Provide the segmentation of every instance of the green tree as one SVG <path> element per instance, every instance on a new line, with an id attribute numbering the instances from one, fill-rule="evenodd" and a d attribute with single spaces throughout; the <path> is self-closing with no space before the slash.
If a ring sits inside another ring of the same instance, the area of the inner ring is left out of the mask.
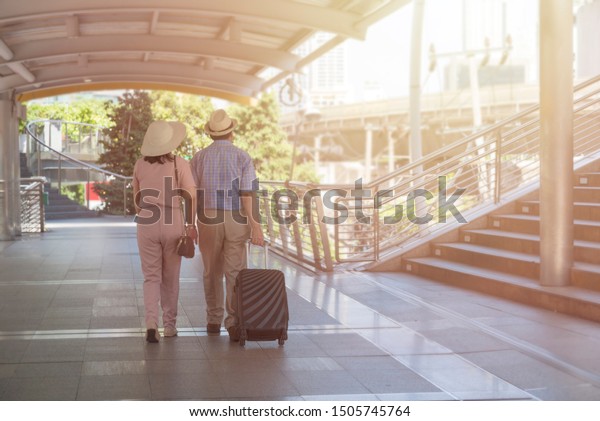
<path id="1" fill-rule="evenodd" d="M 99 156 L 98 163 L 103 165 L 106 170 L 122 175 L 131 176 L 136 161 L 140 155 L 140 150 L 146 130 L 153 120 L 152 107 L 152 101 L 148 92 L 138 90 L 131 92 L 126 92 L 118 99 L 118 103 L 111 109 L 108 116 L 114 125 L 104 130 L 109 139 L 102 142 L 105 152 Z"/>
<path id="2" fill-rule="evenodd" d="M 249 152 L 253 159 L 259 180 L 289 180 L 292 156 L 292 145 L 288 141 L 286 135 L 279 125 L 279 106 L 273 94 L 264 94 L 259 99 L 256 105 L 248 106 L 236 104 L 231 106 L 228 111 L 230 115 L 238 121 L 238 127 L 235 133 L 234 142 L 241 148 Z M 295 164 L 294 178 L 301 181 L 316 182 L 318 179 L 311 165 L 303 164 Z"/>
<path id="3" fill-rule="evenodd" d="M 152 109 L 152 101 L 148 92 L 142 91 L 127 92 L 120 97 L 117 104 L 109 111 L 109 117 L 115 125 L 104 130 L 109 139 L 102 142 L 105 151 L 99 156 L 98 163 L 104 166 L 104 168 L 114 173 L 126 176 L 132 176 L 135 163 L 140 155 L 140 150 L 146 130 L 153 120 Z M 123 182 L 116 179 L 103 184 L 98 184 L 93 188 L 101 197 L 105 203 L 105 211 L 109 213 L 122 214 L 125 207 L 129 213 L 134 213 L 132 189 L 128 189 L 124 204 Z"/>
<path id="4" fill-rule="evenodd" d="M 189 160 L 199 150 L 211 143 L 210 139 L 204 132 L 204 125 L 208 120 L 213 110 L 213 105 L 210 98 L 187 94 L 178 93 L 170 91 L 153 91 L 150 95 L 153 101 L 152 108 L 153 115 L 155 120 L 179 121 L 185 124 L 187 136 L 177 150 L 177 154 Z"/>
<path id="5" fill-rule="evenodd" d="M 112 106 L 112 102 L 95 99 L 86 99 L 68 103 L 64 102 L 45 103 L 33 102 L 27 104 L 27 115 L 28 121 L 43 120 L 59 120 L 67 122 L 76 122 L 106 127 L 111 124 L 109 113 Z M 74 125 L 67 126 L 67 135 L 72 139 L 78 139 L 79 135 L 78 128 Z"/>

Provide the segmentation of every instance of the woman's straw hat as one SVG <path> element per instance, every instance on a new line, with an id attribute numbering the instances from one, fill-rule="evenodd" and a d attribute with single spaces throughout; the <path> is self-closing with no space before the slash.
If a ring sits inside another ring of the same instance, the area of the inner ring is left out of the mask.
<path id="1" fill-rule="evenodd" d="M 148 157 L 164 155 L 171 152 L 179 146 L 186 136 L 186 129 L 185 125 L 179 122 L 169 121 L 153 121 L 146 131 L 141 149 L 141 154 Z"/>

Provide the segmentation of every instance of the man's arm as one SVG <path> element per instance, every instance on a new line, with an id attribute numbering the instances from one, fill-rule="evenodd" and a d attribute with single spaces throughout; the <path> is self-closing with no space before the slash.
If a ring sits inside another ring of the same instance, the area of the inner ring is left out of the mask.
<path id="1" fill-rule="evenodd" d="M 262 228 L 259 221 L 260 217 L 258 210 L 258 206 L 255 206 L 257 200 L 255 192 L 242 193 L 241 198 L 242 206 L 247 216 L 248 222 L 251 229 L 251 237 L 250 239 L 252 244 L 260 246 L 264 246 L 264 237 L 262 232 Z"/>

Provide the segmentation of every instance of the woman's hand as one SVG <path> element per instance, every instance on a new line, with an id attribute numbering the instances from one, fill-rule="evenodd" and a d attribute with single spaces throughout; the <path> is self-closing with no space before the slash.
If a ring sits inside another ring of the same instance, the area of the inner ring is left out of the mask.
<path id="1" fill-rule="evenodd" d="M 195 225 L 186 225 L 186 235 L 188 235 L 197 245 L 198 234 L 197 236 L 197 231 Z"/>

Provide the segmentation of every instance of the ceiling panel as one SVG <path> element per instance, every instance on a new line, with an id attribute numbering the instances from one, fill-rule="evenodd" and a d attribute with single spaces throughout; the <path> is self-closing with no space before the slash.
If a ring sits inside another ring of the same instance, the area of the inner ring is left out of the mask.
<path id="1" fill-rule="evenodd" d="M 14 91 L 18 94 L 43 91 L 44 87 L 72 86 L 74 80 L 86 78 L 92 68 L 97 78 L 107 82 L 136 78 L 131 66 L 141 66 L 140 79 L 153 86 L 162 82 L 196 85 L 200 83 L 233 95 L 257 95 L 266 87 L 294 72 L 326 52 L 327 48 L 315 52 L 296 47 L 317 34 L 327 33 L 341 41 L 347 38 L 364 38 L 366 27 L 406 4 L 410 0 L 265 0 L 250 2 L 246 0 L 86 0 L 54 0 L 37 3 L 35 9 L 20 1 L 3 2 L 0 12 L 0 93 Z M 179 67 L 189 73 L 195 67 L 205 71 L 201 82 L 174 74 Z M 103 63 L 115 63 L 117 68 L 127 69 L 127 77 L 121 77 Z M 148 69 L 171 69 L 163 75 Z M 61 69 L 67 69 L 70 77 L 61 77 Z M 19 63 L 25 66 L 6 66 L 10 63 Z M 245 88 L 239 87 L 240 83 L 248 83 Z"/>

